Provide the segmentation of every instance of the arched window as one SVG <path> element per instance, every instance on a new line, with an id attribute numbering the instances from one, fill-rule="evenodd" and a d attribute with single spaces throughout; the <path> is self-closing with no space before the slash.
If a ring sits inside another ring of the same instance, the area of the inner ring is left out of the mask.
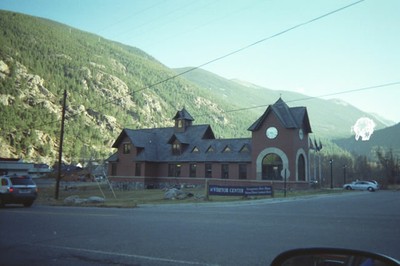
<path id="1" fill-rule="evenodd" d="M 301 181 L 305 181 L 306 179 L 306 172 L 305 163 L 305 159 L 303 155 L 304 154 L 300 154 L 298 158 L 298 165 L 297 163 L 298 169 L 297 168 L 298 176 L 298 180 Z"/>
<path id="2" fill-rule="evenodd" d="M 265 180 L 282 180 L 281 172 L 283 168 L 282 160 L 280 156 L 276 154 L 272 153 L 266 155 L 263 159 L 262 164 L 262 179 Z"/>

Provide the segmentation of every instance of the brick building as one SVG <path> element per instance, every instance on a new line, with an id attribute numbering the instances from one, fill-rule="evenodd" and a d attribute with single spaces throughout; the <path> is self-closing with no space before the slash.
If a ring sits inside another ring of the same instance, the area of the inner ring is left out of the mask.
<path id="1" fill-rule="evenodd" d="M 308 184 L 309 180 L 310 166 L 309 151 L 310 145 L 309 134 L 312 132 L 306 107 L 290 107 L 280 98 L 277 102 L 268 106 L 264 113 L 247 129 L 251 132 L 251 138 L 216 139 L 210 125 L 197 125 L 193 124 L 194 119 L 185 108 L 177 112 L 173 119 L 175 123 L 173 127 L 134 130 L 125 128 L 118 137 L 112 147 L 118 149 L 109 159 L 108 175 L 112 177 L 136 177 L 146 184 L 162 182 L 169 178 L 176 180 L 194 180 L 207 178 L 211 179 L 248 180 L 268 180 L 272 183 L 282 182 L 286 176 L 288 182 L 300 184 Z"/>

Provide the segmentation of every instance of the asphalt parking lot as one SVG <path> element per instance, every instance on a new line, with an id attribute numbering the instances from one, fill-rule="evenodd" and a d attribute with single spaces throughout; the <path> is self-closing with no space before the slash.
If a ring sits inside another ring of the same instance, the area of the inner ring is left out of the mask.
<path id="1" fill-rule="evenodd" d="M 268 265 L 278 253 L 292 248 L 322 246 L 353 248 L 377 252 L 400 258 L 400 212 L 400 192 L 386 191 L 372 192 L 357 192 L 320 196 L 314 196 L 285 199 L 268 199 L 257 201 L 203 204 L 148 205 L 133 209 L 111 208 L 56 207 L 35 205 L 31 208 L 24 208 L 17 206 L 6 207 L 0 210 L 0 225 L 4 230 L 0 230 L 0 264 L 5 265 L 189 265 Z"/>

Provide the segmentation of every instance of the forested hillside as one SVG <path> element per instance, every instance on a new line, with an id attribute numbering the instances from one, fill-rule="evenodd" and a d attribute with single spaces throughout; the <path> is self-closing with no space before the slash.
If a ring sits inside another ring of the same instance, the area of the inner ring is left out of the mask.
<path id="1" fill-rule="evenodd" d="M 294 92 L 268 89 L 246 82 L 235 80 L 228 80 L 201 69 L 197 69 L 182 76 L 186 78 L 201 87 L 207 88 L 215 93 L 219 92 L 220 96 L 230 102 L 236 103 L 239 107 L 244 109 L 248 108 L 257 115 L 263 112 L 268 104 L 275 102 L 281 96 L 289 106 L 306 106 L 308 111 L 313 131 L 316 136 L 324 138 L 331 139 L 347 137 L 351 135 L 351 128 L 360 117 L 367 117 L 371 118 L 375 121 L 377 130 L 388 126 L 380 119 L 371 114 L 366 113 L 345 102 L 337 100 L 327 100 L 318 98 L 314 98 Z M 176 69 L 177 73 L 182 73 L 188 70 L 188 68 Z"/>
<path id="2" fill-rule="evenodd" d="M 18 156 L 27 160 L 40 158 L 47 162 L 52 162 L 56 157 L 60 129 L 61 101 L 64 90 L 68 92 L 65 137 L 65 160 L 77 159 L 83 157 L 105 157 L 110 154 L 113 141 L 123 127 L 138 128 L 170 126 L 176 110 L 186 107 L 196 119 L 196 123 L 211 123 L 218 136 L 229 137 L 243 136 L 250 122 L 245 115 L 233 118 L 231 114 L 220 115 L 223 110 L 235 108 L 209 91 L 196 86 L 179 77 L 171 79 L 175 73 L 147 54 L 135 48 L 105 40 L 98 36 L 84 32 L 47 20 L 9 12 L 0 11 L 0 94 L 1 156 Z"/>
<path id="3" fill-rule="evenodd" d="M 85 158 L 106 158 L 111 154 L 113 142 L 123 128 L 146 128 L 171 126 L 175 112 L 185 107 L 195 119 L 195 124 L 210 124 L 218 138 L 251 137 L 247 129 L 264 111 L 268 104 L 272 104 L 281 96 L 291 106 L 303 105 L 308 107 L 312 127 L 317 138 L 330 139 L 336 136 L 350 136 L 351 121 L 364 113 L 353 107 L 317 99 L 310 101 L 297 101 L 305 95 L 270 90 L 256 86 L 227 80 L 207 72 L 199 70 L 193 71 L 181 76 L 175 70 L 171 70 L 146 53 L 138 49 L 104 39 L 99 36 L 85 32 L 48 20 L 0 10 L 0 142 L 1 148 L 0 157 L 20 157 L 26 161 L 41 162 L 52 164 L 57 158 L 61 119 L 61 108 L 63 93 L 67 91 L 67 103 L 64 142 L 64 160 L 70 162 Z M 337 146 L 326 144 L 324 150 L 341 152 Z M 321 115 L 321 106 L 328 115 Z"/>
<path id="4" fill-rule="evenodd" d="M 376 151 L 380 149 L 384 151 L 391 151 L 395 155 L 400 156 L 400 123 L 393 126 L 380 130 L 374 132 L 368 141 L 355 140 L 354 137 L 344 139 L 340 139 L 333 141 L 338 145 L 344 149 L 354 154 L 362 154 L 375 159 L 377 155 Z"/>

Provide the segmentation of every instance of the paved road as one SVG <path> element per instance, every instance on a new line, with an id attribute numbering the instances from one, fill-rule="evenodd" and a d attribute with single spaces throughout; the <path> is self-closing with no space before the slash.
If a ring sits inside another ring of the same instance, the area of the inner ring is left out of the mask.
<path id="1" fill-rule="evenodd" d="M 50 207 L 35 205 L 31 208 L 9 207 L 0 210 L 0 265 L 269 265 L 274 256 L 285 250 L 300 247 L 324 246 L 354 248 L 380 252 L 400 259 L 400 192 L 379 191 L 374 193 L 364 192 L 353 192 L 332 196 L 318 196 L 287 200 L 272 199 L 224 204 L 200 204 L 157 206 L 145 206 L 133 209 L 103 208 Z"/>

